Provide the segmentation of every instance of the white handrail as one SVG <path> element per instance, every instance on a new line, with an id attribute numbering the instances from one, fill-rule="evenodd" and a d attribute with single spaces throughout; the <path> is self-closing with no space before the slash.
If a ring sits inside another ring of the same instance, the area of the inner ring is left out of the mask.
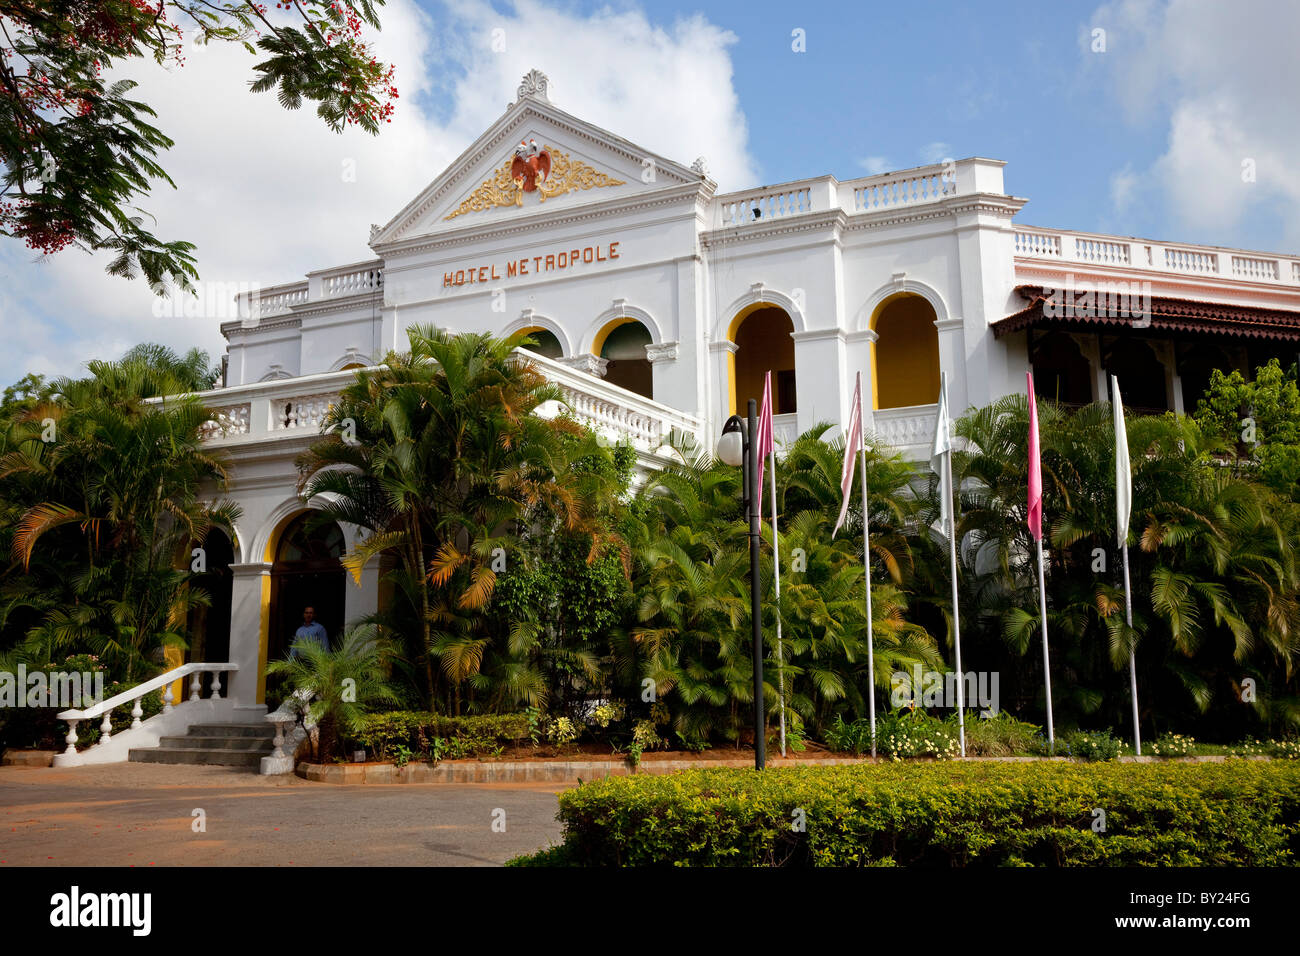
<path id="1" fill-rule="evenodd" d="M 202 672 L 217 672 L 238 671 L 238 665 L 233 663 L 196 663 L 183 665 L 131 688 L 126 691 L 83 710 L 70 709 L 57 714 L 58 718 L 64 720 L 81 720 L 94 718 L 121 705 L 139 698 L 150 692 L 161 688 L 191 674 Z M 220 698 L 219 690 L 214 689 L 214 696 Z"/>

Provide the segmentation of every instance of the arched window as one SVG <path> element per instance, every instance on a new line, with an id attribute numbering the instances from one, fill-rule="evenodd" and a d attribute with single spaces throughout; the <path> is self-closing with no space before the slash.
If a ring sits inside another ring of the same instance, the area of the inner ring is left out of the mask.
<path id="1" fill-rule="evenodd" d="M 557 336 L 549 330 L 542 327 L 534 327 L 524 330 L 536 343 L 522 346 L 527 350 L 532 351 L 547 358 L 558 359 L 563 356 L 563 348 Z"/>
<path id="2" fill-rule="evenodd" d="M 223 663 L 229 661 L 233 579 L 230 566 L 234 561 L 234 550 L 230 538 L 221 529 L 213 528 L 206 535 L 201 544 L 205 566 L 203 571 L 195 573 L 191 579 L 191 586 L 206 593 L 209 599 L 208 604 L 195 604 L 188 612 L 187 631 L 189 646 L 187 658 L 189 662 Z"/>
<path id="3" fill-rule="evenodd" d="M 1041 338 L 1035 338 L 1031 358 L 1036 397 L 1069 405 L 1084 405 L 1093 401 L 1093 374 L 1091 365 L 1072 336 L 1063 332 L 1053 332 Z"/>
<path id="4" fill-rule="evenodd" d="M 610 325 L 597 341 L 598 357 L 607 360 L 604 380 L 648 398 L 653 398 L 653 376 L 652 367 L 646 355 L 645 347 L 652 343 L 651 332 L 640 322 L 633 319 L 625 319 Z"/>
<path id="5" fill-rule="evenodd" d="M 737 348 L 734 354 L 734 373 L 732 379 L 732 412 L 743 413 L 749 397 L 761 401 L 766 371 L 772 371 L 774 414 L 789 414 L 797 411 L 797 389 L 792 320 L 784 310 L 775 306 L 761 305 L 740 315 L 733 323 L 731 337 Z"/>
<path id="6" fill-rule="evenodd" d="M 873 388 L 875 409 L 884 409 L 931 404 L 937 402 L 940 385 L 939 345 L 935 310 L 925 298 L 908 292 L 887 300 L 879 309 L 872 325 L 877 337 L 873 350 Z"/>

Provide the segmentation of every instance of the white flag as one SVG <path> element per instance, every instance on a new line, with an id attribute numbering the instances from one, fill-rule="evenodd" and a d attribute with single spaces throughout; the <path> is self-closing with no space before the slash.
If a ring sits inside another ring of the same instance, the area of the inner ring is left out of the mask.
<path id="1" fill-rule="evenodd" d="M 1115 451 L 1117 525 L 1118 540 L 1121 545 L 1126 541 L 1129 528 L 1132 498 L 1131 467 L 1123 407 L 1117 376 L 1111 375 L 1112 393 L 1112 405 L 1116 446 Z"/>
<path id="2" fill-rule="evenodd" d="M 940 520 L 946 528 L 951 515 L 951 490 L 948 486 L 947 471 L 944 466 L 944 456 L 951 453 L 950 423 L 948 412 L 946 386 L 946 373 L 941 373 L 941 387 L 938 405 L 936 425 L 930 460 L 930 468 L 940 476 L 940 501 L 941 505 Z"/>

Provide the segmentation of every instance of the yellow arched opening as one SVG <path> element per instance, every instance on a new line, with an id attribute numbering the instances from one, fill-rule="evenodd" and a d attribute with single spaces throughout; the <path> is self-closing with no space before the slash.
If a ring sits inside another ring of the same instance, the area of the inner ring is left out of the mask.
<path id="1" fill-rule="evenodd" d="M 356 370 L 365 368 L 365 364 L 358 362 L 354 362 L 343 365 L 340 370 Z"/>
<path id="2" fill-rule="evenodd" d="M 624 317 L 612 320 L 598 333 L 593 342 L 592 353 L 607 361 L 604 379 L 610 383 L 627 389 L 648 398 L 653 398 L 653 373 L 651 364 L 646 354 L 645 347 L 653 342 L 653 337 L 645 325 L 636 319 Z"/>
<path id="3" fill-rule="evenodd" d="M 742 403 L 753 397 L 761 402 L 765 372 L 773 372 L 773 414 L 788 414 L 797 411 L 794 345 L 791 335 L 794 329 L 793 322 L 784 309 L 769 303 L 757 303 L 740 312 L 731 322 L 727 336 L 738 347 L 729 356 L 730 408 L 732 414 L 738 414 Z"/>
<path id="4" fill-rule="evenodd" d="M 937 402 L 940 385 L 939 345 L 935 310 L 925 298 L 911 293 L 901 293 L 882 302 L 873 316 L 871 326 L 877 337 L 872 349 L 872 400 L 875 410 L 930 404 Z"/>

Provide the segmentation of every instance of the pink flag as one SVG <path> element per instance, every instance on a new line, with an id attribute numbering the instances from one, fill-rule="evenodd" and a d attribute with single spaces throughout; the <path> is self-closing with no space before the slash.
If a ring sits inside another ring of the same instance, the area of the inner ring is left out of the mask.
<path id="1" fill-rule="evenodd" d="M 757 428 L 757 455 L 758 459 L 756 500 L 755 511 L 761 515 L 764 470 L 767 459 L 774 449 L 774 442 L 771 387 L 771 370 L 766 375 Z"/>
<path id="2" fill-rule="evenodd" d="M 842 469 L 841 487 L 842 491 L 842 503 L 839 515 L 832 533 L 832 539 L 843 524 L 847 514 L 852 486 L 856 456 L 861 446 L 862 436 L 862 419 L 861 406 L 860 373 L 857 373 L 855 388 L 846 439 L 845 454 Z"/>
<path id="3" fill-rule="evenodd" d="M 1042 486 L 1039 435 L 1034 387 L 1032 372 L 1027 373 L 1029 414 L 1028 457 L 1028 512 L 1027 523 L 1030 531 L 1035 540 L 1042 540 Z"/>

